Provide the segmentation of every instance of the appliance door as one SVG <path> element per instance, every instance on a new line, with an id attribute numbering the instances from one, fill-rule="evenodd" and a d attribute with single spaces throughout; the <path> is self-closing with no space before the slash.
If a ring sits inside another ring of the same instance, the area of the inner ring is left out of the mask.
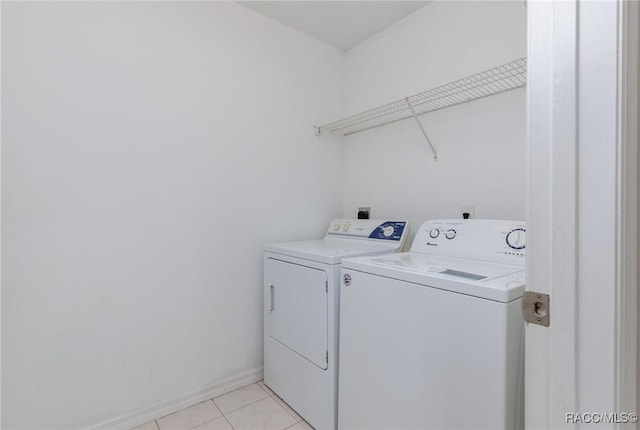
<path id="1" fill-rule="evenodd" d="M 267 310 L 265 322 L 267 335 L 286 346 L 322 369 L 328 369 L 328 299 L 327 274 L 322 270 L 276 259 L 272 258 L 266 258 L 264 270 L 265 296 Z"/>
<path id="2" fill-rule="evenodd" d="M 340 358 L 338 419 L 340 429 L 401 429 L 406 430 L 483 429 L 500 430 L 520 428 L 522 397 L 522 319 L 519 314 L 520 299 L 506 304 L 399 280 L 387 278 L 343 268 L 340 304 Z"/>

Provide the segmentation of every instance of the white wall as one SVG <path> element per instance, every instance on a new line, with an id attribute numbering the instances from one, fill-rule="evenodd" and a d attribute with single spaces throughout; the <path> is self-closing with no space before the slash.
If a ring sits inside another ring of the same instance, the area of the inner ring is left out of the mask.
<path id="1" fill-rule="evenodd" d="M 439 154 L 439 161 L 434 161 L 430 150 L 415 121 L 411 119 L 345 137 L 345 180 L 344 213 L 355 213 L 359 205 L 372 206 L 372 217 L 393 218 L 408 218 L 416 229 L 421 222 L 429 218 L 460 217 L 460 205 L 476 204 L 476 217 L 506 219 L 524 219 L 526 204 L 526 120 L 524 88 L 464 105 L 436 112 L 420 117 Z M 526 56 L 526 9 L 522 2 L 433 2 L 348 52 L 346 65 L 345 104 L 347 114 L 352 114 L 390 102 L 507 62 Z"/>
<path id="2" fill-rule="evenodd" d="M 322 119 L 340 117 L 344 54 L 231 2 L 125 3 L 2 3 L 2 9 L 2 296 L 2 429 L 79 428 L 150 407 L 158 402 L 203 390 L 223 379 L 248 373 L 260 374 L 262 364 L 261 253 L 264 242 L 320 235 L 331 217 L 341 214 L 341 144 L 314 136 L 312 126 Z"/>
<path id="3" fill-rule="evenodd" d="M 421 117 L 440 155 L 435 163 L 416 125 L 409 120 L 341 139 L 314 136 L 312 125 L 332 120 L 367 109 L 526 55 L 526 10 L 521 2 L 434 2 L 345 54 L 232 3 L 16 3 L 2 2 L 2 429 L 80 428 L 151 407 L 165 400 L 195 393 L 239 375 L 259 374 L 262 363 L 261 252 L 264 242 L 320 236 L 332 215 L 354 216 L 358 205 L 372 206 L 375 218 L 408 218 L 415 226 L 427 218 L 458 216 L 460 204 L 475 203 L 477 217 L 525 218 L 525 93 L 519 90 Z"/>

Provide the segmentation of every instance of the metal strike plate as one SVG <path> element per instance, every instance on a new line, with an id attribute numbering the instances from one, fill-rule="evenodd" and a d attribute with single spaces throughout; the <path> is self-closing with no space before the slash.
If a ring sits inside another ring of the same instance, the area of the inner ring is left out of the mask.
<path id="1" fill-rule="evenodd" d="M 540 325 L 548 328 L 550 324 L 550 297 L 549 295 L 532 291 L 525 291 L 522 298 L 522 311 L 525 322 Z"/>

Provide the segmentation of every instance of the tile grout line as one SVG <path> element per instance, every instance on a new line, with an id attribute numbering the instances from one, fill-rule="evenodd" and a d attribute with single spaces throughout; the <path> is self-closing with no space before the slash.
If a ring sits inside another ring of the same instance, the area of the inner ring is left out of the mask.
<path id="1" fill-rule="evenodd" d="M 201 426 L 219 419 L 219 418 L 223 418 L 229 425 L 233 430 L 235 430 L 233 426 L 231 424 L 227 419 L 225 415 L 221 413 L 221 415 L 217 417 L 202 423 L 197 425 L 194 427 L 187 430 L 193 430 Z"/>
<path id="2" fill-rule="evenodd" d="M 296 419 L 296 423 L 298 423 L 305 419 L 287 404 L 287 406 L 293 410 L 300 419 L 299 419 L 294 415 L 293 415 L 288 411 L 285 408 L 285 411 L 295 419 Z M 276 402 L 277 403 L 282 407 L 283 406 L 279 404 L 278 399 L 279 399 L 284 403 L 286 404 L 286 402 L 281 398 L 274 393 L 271 396 Z"/>
<path id="3" fill-rule="evenodd" d="M 262 398 L 247 404 L 243 406 L 236 409 L 230 411 L 226 413 L 222 413 L 222 412 L 219 407 L 216 406 L 223 416 L 230 414 L 245 408 L 249 406 L 259 402 L 268 398 L 270 396 L 263 398 Z M 211 399 L 212 401 L 214 400 L 212 399 Z"/>
<path id="4" fill-rule="evenodd" d="M 227 419 L 226 415 L 223 414 L 222 416 L 229 425 L 231 428 L 231 429 L 235 430 L 235 429 L 228 419 Z"/>
<path id="5" fill-rule="evenodd" d="M 227 414 L 231 414 L 244 408 L 254 404 L 262 400 L 264 400 L 270 397 L 269 393 L 261 387 L 258 383 L 253 383 L 256 385 L 268 396 L 245 405 L 239 408 L 229 411 L 225 415 L 215 402 L 214 398 L 210 398 L 205 401 L 211 401 L 216 409 L 220 412 L 220 416 L 224 418 L 227 423 L 231 426 L 231 428 L 235 430 L 234 428 L 226 417 Z M 199 424 L 188 430 L 193 430 L 199 426 L 204 425 L 221 417 L 217 417 Z M 158 420 L 154 420 L 154 421 L 158 430 L 160 430 Z M 250 384 L 246 386 L 239 388 L 230 392 L 236 391 L 254 384 Z M 189 408 L 185 408 L 173 413 L 177 413 Z M 172 413 L 168 415 L 173 415 Z M 224 393 L 227 394 L 229 393 Z M 222 396 L 217 396 L 220 397 Z M 200 402 L 203 403 L 205 402 Z"/>
<path id="6" fill-rule="evenodd" d="M 255 401 L 242 407 L 229 412 L 228 414 L 224 414 L 222 415 L 227 422 L 233 430 L 235 430 L 235 429 L 231 423 L 227 418 L 227 415 L 233 413 L 262 401 L 274 396 L 268 394 L 268 397 Z M 294 426 L 300 422 L 297 418 L 290 413 L 279 404 L 278 403 L 275 398 L 273 400 L 277 402 L 275 403 L 282 408 L 284 412 L 286 412 L 288 415 L 293 417 L 296 421 L 292 426 L 287 427 L 283 430 L 289 429 L 287 428 Z"/>
<path id="7" fill-rule="evenodd" d="M 293 415 L 288 411 L 286 409 L 284 410 L 294 417 L 292 418 L 296 419 L 296 424 L 298 423 L 302 423 L 303 421 L 308 424 L 305 419 L 292 408 L 287 404 L 288 407 L 294 411 L 296 415 Z M 286 404 L 287 403 L 272 390 L 270 388 L 268 393 L 278 404 L 278 399 L 285 403 Z M 266 391 L 262 386 L 261 388 Z M 295 416 L 298 415 L 299 419 Z M 263 383 L 264 385 L 264 381 L 262 381 Z M 258 385 L 260 386 L 259 382 Z M 294 423 L 292 426 L 295 425 Z M 265 386 L 266 388 L 266 383 Z"/>
<path id="8" fill-rule="evenodd" d="M 272 390 L 270 388 L 269 391 L 268 391 L 258 383 L 257 384 L 268 394 L 282 407 L 283 406 L 279 404 L 278 399 L 279 399 L 286 404 L 287 403 Z M 303 417 L 302 419 L 301 415 L 296 412 L 287 404 L 288 407 L 294 411 L 296 415 L 291 414 L 288 410 L 283 407 L 283 409 L 296 420 L 296 423 L 298 423 L 305 419 Z M 268 388 L 265 383 L 263 379 L 262 383 Z M 299 418 L 299 419 L 295 416 L 301 417 Z"/>
<path id="9" fill-rule="evenodd" d="M 213 398 L 208 399 L 221 414 L 224 419 L 231 428 L 232 430 L 236 430 L 226 416 L 229 415 L 269 398 L 272 398 L 280 408 L 295 420 L 295 423 L 290 426 L 285 428 L 285 430 L 305 420 L 297 412 L 291 413 L 287 408 L 293 410 L 289 405 L 274 392 L 267 387 L 263 387 L 258 383 L 253 383 L 256 385 L 268 396 L 263 398 L 262 398 L 235 409 L 231 410 L 226 413 L 223 413 Z M 220 417 L 217 417 L 199 424 L 191 429 L 192 430 L 198 427 L 218 419 Z M 157 430 L 160 430 L 158 419 L 154 419 L 153 421 Z M 185 408 L 174 413 L 176 413 L 189 408 Z M 244 387 L 250 386 L 251 384 Z"/>
<path id="10" fill-rule="evenodd" d="M 221 414 L 221 416 L 224 420 L 228 423 L 232 430 L 235 430 L 233 426 L 228 420 L 225 415 L 220 409 L 215 402 L 213 398 L 210 398 L 211 401 Z M 218 418 L 214 418 L 213 420 L 207 421 L 207 423 L 215 420 L 221 417 L 216 417 Z M 205 423 L 204 423 L 200 425 L 207 424 Z"/>
<path id="11" fill-rule="evenodd" d="M 279 399 L 275 393 L 271 394 L 265 390 L 260 385 L 256 383 L 268 396 L 262 399 L 257 400 L 242 407 L 231 411 L 223 415 L 225 419 L 233 429 L 234 428 L 231 424 L 227 418 L 227 414 L 228 415 L 250 406 L 266 399 L 272 398 L 280 408 L 295 420 L 295 423 L 291 425 L 293 426 L 301 422 L 302 418 L 298 419 L 297 417 L 292 414 L 279 403 L 276 397 Z M 215 405 L 215 400 L 211 399 L 214 403 Z M 284 400 L 281 401 L 284 402 Z"/>
<path id="12" fill-rule="evenodd" d="M 215 408 L 219 411 L 221 415 L 212 419 L 206 421 L 202 423 L 196 425 L 196 426 L 189 429 L 187 430 L 193 430 L 197 428 L 198 427 L 211 422 L 218 419 L 219 418 L 224 416 L 217 406 L 213 400 L 214 399 L 209 399 L 208 401 L 211 401 L 214 405 Z M 157 426 L 159 430 L 159 425 L 156 419 L 156 426 Z M 189 408 L 185 408 L 181 410 L 182 411 Z M 200 403 L 205 403 L 206 401 L 204 401 Z M 179 412 L 181 412 L 180 411 L 176 411 Z"/>

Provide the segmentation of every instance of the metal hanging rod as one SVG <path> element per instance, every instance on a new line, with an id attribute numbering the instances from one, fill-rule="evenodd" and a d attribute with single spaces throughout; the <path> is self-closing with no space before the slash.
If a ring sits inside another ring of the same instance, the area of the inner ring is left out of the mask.
<path id="1" fill-rule="evenodd" d="M 437 154 L 417 116 L 435 111 L 526 86 L 527 80 L 527 58 L 522 58 L 487 70 L 384 105 L 325 125 L 315 127 L 318 135 L 325 132 L 334 133 L 339 133 L 345 136 L 388 124 L 412 117 L 416 119 L 436 158 Z"/>

